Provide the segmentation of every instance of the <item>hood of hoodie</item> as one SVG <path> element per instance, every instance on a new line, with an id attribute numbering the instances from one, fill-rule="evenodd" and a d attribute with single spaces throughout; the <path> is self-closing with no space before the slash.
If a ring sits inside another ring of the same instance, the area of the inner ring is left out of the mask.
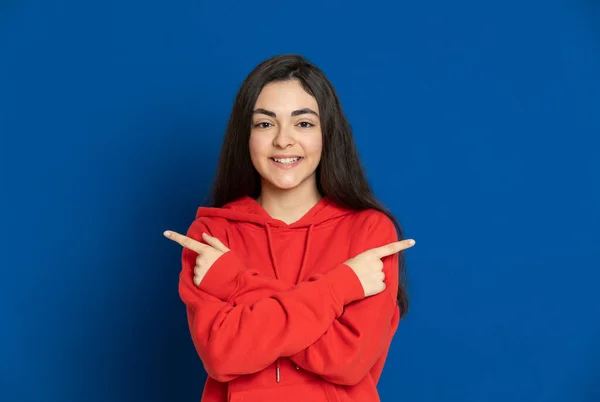
<path id="1" fill-rule="evenodd" d="M 254 199 L 247 195 L 220 208 L 210 207 L 200 207 L 197 212 L 196 219 L 203 217 L 215 217 L 222 218 L 234 224 L 251 225 L 263 229 L 265 233 L 266 246 L 274 274 L 277 279 L 282 279 L 284 274 L 290 279 L 290 275 L 296 278 L 296 283 L 302 280 L 304 275 L 314 228 L 321 226 L 332 226 L 342 217 L 354 213 L 354 211 L 339 206 L 326 197 L 321 198 L 304 216 L 297 221 L 290 224 L 270 216 L 266 210 Z M 300 266 L 298 271 L 290 272 L 289 268 L 285 273 L 280 270 L 277 255 L 282 255 L 282 249 L 286 259 L 286 267 L 290 267 L 289 254 L 295 255 L 292 261 L 298 261 Z M 282 239 L 278 238 L 272 231 L 283 230 L 287 233 L 281 233 Z M 254 236 L 251 232 L 246 232 L 245 236 Z"/>
<path id="2" fill-rule="evenodd" d="M 229 203 L 220 208 L 208 207 L 199 207 L 197 211 L 196 218 L 205 217 L 218 217 L 233 221 L 249 223 L 261 226 L 268 226 L 272 228 L 304 228 L 321 225 L 349 214 L 353 213 L 353 211 L 339 206 L 335 204 L 327 197 L 322 198 L 300 219 L 294 223 L 288 224 L 280 220 L 271 217 L 265 209 L 254 199 L 248 196 L 245 196 L 237 200 Z"/>

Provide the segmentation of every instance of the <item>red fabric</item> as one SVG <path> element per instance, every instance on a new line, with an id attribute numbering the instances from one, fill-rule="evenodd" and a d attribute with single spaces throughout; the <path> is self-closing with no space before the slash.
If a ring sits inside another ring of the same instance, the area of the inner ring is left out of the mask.
<path id="1" fill-rule="evenodd" d="M 324 402 L 360 401 L 367 402 L 379 400 L 376 388 L 393 337 L 398 325 L 399 311 L 396 301 L 398 282 L 398 255 L 383 258 L 386 290 L 380 294 L 366 298 L 358 277 L 344 262 L 365 250 L 397 241 L 394 224 L 383 214 L 375 210 L 355 211 L 344 209 L 323 198 L 300 220 L 290 225 L 272 218 L 253 198 L 244 197 L 221 208 L 200 208 L 186 235 L 201 242 L 203 231 L 218 238 L 231 250 L 217 260 L 197 287 L 193 284 L 193 271 L 197 254 L 189 249 L 183 249 L 179 293 L 186 307 L 190 331 L 196 349 L 208 374 L 201 402 L 305 401 Z"/>

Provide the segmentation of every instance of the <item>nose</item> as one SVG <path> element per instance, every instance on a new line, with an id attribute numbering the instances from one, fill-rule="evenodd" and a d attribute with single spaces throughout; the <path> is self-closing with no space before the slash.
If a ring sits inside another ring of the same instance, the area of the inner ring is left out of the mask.
<path id="1" fill-rule="evenodd" d="M 277 133 L 273 139 L 273 145 L 278 148 L 283 149 L 293 146 L 295 142 L 295 139 L 290 129 L 284 127 L 280 127 Z"/>

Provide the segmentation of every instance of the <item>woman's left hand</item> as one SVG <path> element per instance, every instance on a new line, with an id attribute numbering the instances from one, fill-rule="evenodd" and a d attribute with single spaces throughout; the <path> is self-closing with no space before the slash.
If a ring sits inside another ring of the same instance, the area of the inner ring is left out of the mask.
<path id="1" fill-rule="evenodd" d="M 206 233 L 202 233 L 202 239 L 208 244 L 204 244 L 188 237 L 172 231 L 165 231 L 164 236 L 178 243 L 182 246 L 197 253 L 196 262 L 194 269 L 194 275 L 193 282 L 197 287 L 215 262 L 219 258 L 224 254 L 230 251 L 218 238 L 211 236 Z"/>

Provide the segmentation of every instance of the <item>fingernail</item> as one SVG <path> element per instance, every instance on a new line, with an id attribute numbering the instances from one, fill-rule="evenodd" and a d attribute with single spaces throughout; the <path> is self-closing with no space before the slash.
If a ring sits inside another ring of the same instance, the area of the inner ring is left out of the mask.
<path id="1" fill-rule="evenodd" d="M 415 244 L 415 240 L 413 239 L 409 239 L 408 243 L 410 244 L 408 245 L 412 245 L 411 246 Z"/>
<path id="2" fill-rule="evenodd" d="M 171 236 L 171 232 L 169 231 L 165 231 L 164 234 L 166 237 L 170 237 Z"/>

